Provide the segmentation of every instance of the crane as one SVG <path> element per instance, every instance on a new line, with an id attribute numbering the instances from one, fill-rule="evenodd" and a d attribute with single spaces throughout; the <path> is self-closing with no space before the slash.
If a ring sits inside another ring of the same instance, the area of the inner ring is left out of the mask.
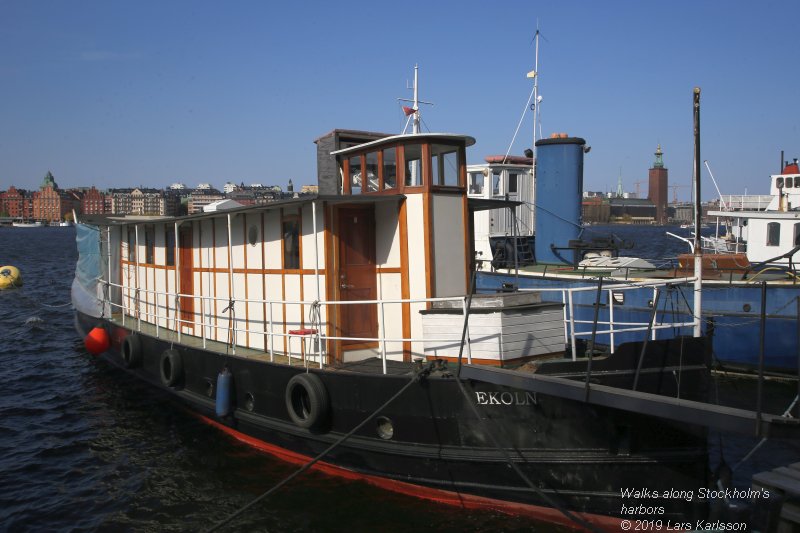
<path id="1" fill-rule="evenodd" d="M 641 180 L 639 181 L 635 181 L 634 183 L 636 190 L 636 196 L 637 198 L 641 198 L 640 193 L 640 184 L 647 182 L 645 180 Z"/>
<path id="2" fill-rule="evenodd" d="M 687 185 L 670 185 L 669 188 L 673 189 L 673 204 L 677 204 L 678 202 L 677 193 L 677 189 L 679 188 L 690 187 Z"/>

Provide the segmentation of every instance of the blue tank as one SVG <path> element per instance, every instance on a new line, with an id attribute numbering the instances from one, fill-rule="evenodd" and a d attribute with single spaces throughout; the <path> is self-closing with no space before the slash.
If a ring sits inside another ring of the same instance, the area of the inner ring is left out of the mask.
<path id="1" fill-rule="evenodd" d="M 582 226 L 582 215 L 581 208 L 583 184 L 584 139 L 573 137 L 543 139 L 536 142 L 537 154 L 535 177 L 535 254 L 537 263 L 554 264 L 574 264 L 576 260 L 575 251 L 568 249 L 569 241 L 579 239 Z"/>
<path id="2" fill-rule="evenodd" d="M 224 417 L 230 414 L 232 406 L 233 380 L 233 376 L 226 365 L 218 375 L 217 382 L 216 393 L 215 412 L 218 417 Z"/>

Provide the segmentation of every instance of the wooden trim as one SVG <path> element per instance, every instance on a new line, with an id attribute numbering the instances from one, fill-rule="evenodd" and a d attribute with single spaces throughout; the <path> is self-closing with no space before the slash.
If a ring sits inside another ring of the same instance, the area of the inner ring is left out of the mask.
<path id="1" fill-rule="evenodd" d="M 352 193 L 350 179 L 350 166 L 349 161 L 350 157 L 344 157 L 341 161 L 341 167 L 342 171 L 341 173 L 342 187 L 343 195 L 351 195 Z"/>
<path id="2" fill-rule="evenodd" d="M 336 253 L 334 232 L 332 228 L 333 209 L 325 201 L 322 206 L 322 214 L 324 222 L 323 240 L 325 281 L 325 288 L 324 286 L 325 298 L 329 301 L 333 301 L 336 296 L 335 288 L 336 284 L 335 275 L 327 275 L 328 272 L 334 273 L 334 258 Z M 328 306 L 326 310 L 326 334 L 328 337 L 335 336 L 335 328 L 337 313 L 335 306 Z M 331 359 L 338 360 L 337 354 L 339 345 L 338 341 L 328 341 L 327 350 L 328 355 L 326 363 L 330 365 Z"/>
<path id="3" fill-rule="evenodd" d="M 407 217 L 407 208 L 406 201 L 404 200 L 398 204 L 398 211 L 400 239 L 401 299 L 410 299 L 409 272 L 408 236 Z M 411 337 L 411 326 L 410 303 L 403 303 L 401 306 L 402 328 L 402 336 L 407 339 Z M 411 345 L 410 341 L 403 341 L 403 359 L 406 363 L 411 361 Z"/>
<path id="4" fill-rule="evenodd" d="M 433 227 L 434 223 L 432 206 L 433 198 L 429 192 L 422 195 L 423 209 L 423 223 L 425 243 L 424 245 L 426 274 L 425 272 L 426 292 L 426 298 L 430 298 L 434 297 L 435 291 L 435 267 L 434 234 Z"/>
<path id="5" fill-rule="evenodd" d="M 402 273 L 402 268 L 400 267 L 380 267 L 376 266 L 376 274 L 398 274 Z"/>
<path id="6" fill-rule="evenodd" d="M 142 268 L 149 268 L 157 270 L 175 270 L 175 266 L 169 266 L 154 264 L 140 264 L 139 266 Z M 125 260 L 121 260 L 121 265 L 135 265 L 135 262 Z"/>

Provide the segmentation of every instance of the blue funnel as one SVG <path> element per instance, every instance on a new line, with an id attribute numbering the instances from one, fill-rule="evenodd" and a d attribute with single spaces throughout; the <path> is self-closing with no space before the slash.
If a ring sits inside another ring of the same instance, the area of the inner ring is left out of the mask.
<path id="1" fill-rule="evenodd" d="M 574 264 L 576 256 L 573 250 L 567 249 L 569 241 L 578 239 L 582 228 L 582 215 L 581 208 L 583 185 L 584 138 L 562 137 L 536 141 L 537 155 L 535 179 L 535 256 L 538 263 L 553 264 Z"/>

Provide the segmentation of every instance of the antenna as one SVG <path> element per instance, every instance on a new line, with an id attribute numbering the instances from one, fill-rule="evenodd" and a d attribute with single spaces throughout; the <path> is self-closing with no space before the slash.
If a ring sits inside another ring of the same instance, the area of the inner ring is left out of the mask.
<path id="1" fill-rule="evenodd" d="M 412 133 L 416 134 L 420 133 L 420 122 L 421 118 L 419 108 L 419 104 L 433 105 L 433 102 L 420 101 L 418 98 L 419 85 L 418 84 L 418 65 L 415 63 L 414 72 L 414 80 L 413 87 L 409 87 L 407 82 L 407 89 L 413 89 L 413 100 L 398 98 L 398 101 L 411 102 L 413 106 L 410 108 L 403 105 L 403 110 L 408 118 L 402 133 L 405 134 L 408 127 L 409 121 L 413 120 Z"/>
<path id="2" fill-rule="evenodd" d="M 721 206 L 723 210 L 727 210 L 727 208 L 720 190 L 711 170 L 708 161 L 704 159 L 704 163 L 708 171 L 714 185 L 718 193 L 720 200 Z"/>

